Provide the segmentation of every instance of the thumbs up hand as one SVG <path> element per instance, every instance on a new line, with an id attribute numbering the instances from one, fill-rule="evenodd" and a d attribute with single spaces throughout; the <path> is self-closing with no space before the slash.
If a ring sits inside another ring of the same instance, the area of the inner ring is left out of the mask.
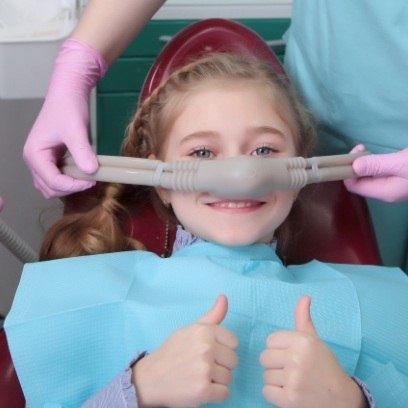
<path id="1" fill-rule="evenodd" d="M 266 400 L 282 408 L 324 408 L 328 407 L 335 408 L 362 408 L 367 406 L 365 398 L 359 386 L 344 372 L 331 351 L 320 338 L 314 326 L 310 313 L 311 297 L 305 296 L 299 300 L 295 309 L 295 329 L 291 331 L 278 331 L 268 336 L 266 348 L 260 356 L 260 361 L 265 370 L 263 394 Z"/>
<path id="2" fill-rule="evenodd" d="M 213 307 L 192 325 L 180 329 L 173 333 L 159 349 L 143 358 L 133 366 L 132 381 L 136 388 L 139 406 L 144 407 L 155 407 L 159 406 L 174 407 L 196 407 L 206 403 L 221 402 L 228 398 L 229 394 L 228 387 L 232 380 L 232 370 L 236 367 L 238 360 L 235 350 L 238 344 L 236 336 L 226 329 L 220 326 L 228 311 L 228 302 L 226 296 L 219 296 Z"/>

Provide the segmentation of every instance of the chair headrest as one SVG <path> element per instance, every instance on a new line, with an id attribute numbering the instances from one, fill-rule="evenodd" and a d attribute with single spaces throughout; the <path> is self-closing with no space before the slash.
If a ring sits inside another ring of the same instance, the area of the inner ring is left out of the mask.
<path id="1" fill-rule="evenodd" d="M 143 102 L 161 82 L 173 72 L 195 58 L 201 57 L 209 53 L 220 52 L 239 54 L 258 58 L 267 62 L 279 73 L 286 76 L 285 70 L 277 57 L 272 50 L 260 36 L 249 28 L 239 23 L 230 20 L 213 18 L 200 21 L 192 24 L 175 35 L 163 49 L 150 69 L 143 86 L 139 103 Z"/>

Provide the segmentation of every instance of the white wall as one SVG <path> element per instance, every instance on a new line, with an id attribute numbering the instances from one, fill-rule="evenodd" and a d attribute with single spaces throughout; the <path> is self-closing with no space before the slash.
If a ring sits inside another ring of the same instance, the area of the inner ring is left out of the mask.
<path id="1" fill-rule="evenodd" d="M 42 100 L 38 99 L 26 100 L 0 100 L 0 195 L 5 199 L 5 206 L 0 216 L 13 230 L 37 251 L 39 247 L 43 236 L 43 229 L 40 224 L 40 216 L 44 221 L 46 226 L 61 214 L 59 200 L 45 200 L 33 185 L 31 176 L 22 158 L 22 148 L 27 135 L 42 105 Z M 0 312 L 3 316 L 8 312 L 22 269 L 22 265 L 0 242 Z"/>
<path id="2" fill-rule="evenodd" d="M 189 0 L 167 0 L 165 4 L 155 15 L 153 19 L 178 19 L 182 18 L 186 19 L 223 18 L 285 18 L 291 16 L 292 0 L 197 0 L 193 1 Z"/>

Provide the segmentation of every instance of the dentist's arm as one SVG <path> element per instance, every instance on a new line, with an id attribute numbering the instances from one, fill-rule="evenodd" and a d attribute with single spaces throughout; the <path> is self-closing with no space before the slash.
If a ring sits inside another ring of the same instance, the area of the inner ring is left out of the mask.
<path id="1" fill-rule="evenodd" d="M 399 152 L 386 154 L 370 155 L 361 157 L 355 160 L 353 164 L 353 169 L 359 178 L 345 180 L 345 184 L 348 190 L 363 196 L 377 199 L 388 202 L 398 202 L 408 200 L 408 147 Z M 354 152 L 365 147 L 360 145 L 353 149 Z"/>
<path id="2" fill-rule="evenodd" d="M 89 120 L 89 96 L 92 89 L 103 76 L 108 68 L 138 34 L 157 10 L 164 4 L 164 0 L 102 0 L 90 0 L 80 21 L 71 38 L 65 41 L 57 58 L 44 104 L 28 137 L 24 149 L 23 156 L 33 176 L 34 184 L 46 198 L 61 196 L 86 189 L 92 186 L 94 182 L 79 180 L 62 174 L 55 164 L 68 149 L 79 168 L 85 172 L 94 173 L 98 167 L 96 157 L 90 146 L 87 129 Z"/>
<path id="3" fill-rule="evenodd" d="M 116 0 L 89 0 L 87 6 L 79 24 L 71 37 L 84 42 L 93 48 L 102 55 L 105 60 L 110 64 L 114 62 L 129 44 L 138 34 L 144 26 L 166 1 L 164 0 L 122 0 L 119 2 Z"/>

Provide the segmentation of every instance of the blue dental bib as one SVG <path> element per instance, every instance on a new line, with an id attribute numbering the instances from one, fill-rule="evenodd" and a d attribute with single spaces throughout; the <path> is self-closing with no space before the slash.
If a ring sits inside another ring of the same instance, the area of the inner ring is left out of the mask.
<path id="1" fill-rule="evenodd" d="M 228 248 L 209 243 L 197 243 L 178 251 L 170 258 L 163 259 L 149 252 L 135 251 L 65 259 L 26 265 L 13 305 L 5 324 L 11 354 L 29 407 L 42 407 L 52 403 L 57 407 L 78 407 L 115 377 L 140 351 L 154 352 L 175 329 L 194 323 L 211 307 L 219 294 L 225 294 L 229 301 L 228 314 L 222 325 L 236 334 L 239 340 L 239 365 L 234 371 L 230 398 L 221 406 L 230 407 L 270 407 L 262 397 L 262 370 L 258 357 L 264 349 L 267 336 L 277 330 L 294 330 L 294 307 L 302 295 L 312 296 L 312 318 L 319 335 L 331 349 L 346 372 L 367 382 L 380 407 L 399 407 L 402 401 L 408 402 L 408 329 L 408 280 L 399 269 L 374 267 L 329 265 L 315 261 L 302 266 L 284 267 L 270 246 L 260 244 L 236 248 Z"/>

